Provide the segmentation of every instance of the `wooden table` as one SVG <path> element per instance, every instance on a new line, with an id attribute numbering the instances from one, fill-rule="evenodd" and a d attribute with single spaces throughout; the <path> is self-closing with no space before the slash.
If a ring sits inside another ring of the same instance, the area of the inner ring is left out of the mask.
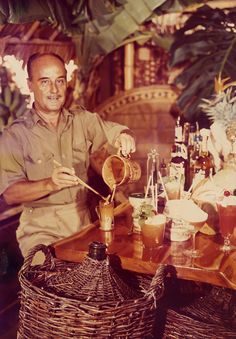
<path id="1" fill-rule="evenodd" d="M 202 255 L 200 258 L 192 259 L 183 254 L 184 249 L 191 248 L 191 240 L 183 242 L 172 242 L 165 240 L 163 246 L 154 250 L 151 258 L 150 251 L 143 248 L 141 235 L 130 233 L 132 222 L 131 212 L 132 208 L 128 203 L 118 207 L 116 211 L 115 226 L 114 231 L 106 232 L 100 230 L 98 221 L 89 225 L 76 234 L 53 244 L 56 257 L 65 260 L 77 262 L 81 262 L 87 253 L 89 243 L 93 241 L 105 242 L 108 246 L 108 253 L 118 255 L 121 261 L 122 268 L 141 273 L 154 274 L 159 264 L 165 264 L 170 275 L 179 278 L 208 283 L 236 290 L 236 251 L 232 251 L 229 255 L 225 255 L 220 249 L 223 240 L 219 234 L 212 236 L 202 234 L 199 232 L 196 237 L 196 247 L 201 250 Z M 234 245 L 236 243 L 234 238 Z"/>

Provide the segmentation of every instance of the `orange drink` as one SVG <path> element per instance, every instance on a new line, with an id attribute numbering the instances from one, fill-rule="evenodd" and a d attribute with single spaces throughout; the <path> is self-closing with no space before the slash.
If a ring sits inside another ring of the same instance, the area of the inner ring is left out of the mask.
<path id="1" fill-rule="evenodd" d="M 149 248 L 153 248 L 162 245 L 164 237 L 165 228 L 166 220 L 166 216 L 162 214 L 159 214 L 152 217 L 149 217 L 142 226 L 141 233 L 142 231 L 142 238 L 144 246 L 145 247 Z"/>
<path id="2" fill-rule="evenodd" d="M 219 221 L 220 229 L 222 236 L 225 237 L 233 234 L 234 230 L 236 226 L 236 197 L 234 196 L 228 196 L 230 197 L 226 197 L 221 201 L 217 201 L 217 205 L 219 217 Z"/>

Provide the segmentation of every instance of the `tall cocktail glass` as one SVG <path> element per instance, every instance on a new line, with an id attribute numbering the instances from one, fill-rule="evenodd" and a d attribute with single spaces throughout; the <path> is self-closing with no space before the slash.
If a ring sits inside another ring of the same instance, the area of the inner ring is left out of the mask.
<path id="1" fill-rule="evenodd" d="M 165 230 L 166 220 L 166 216 L 162 214 L 159 214 L 152 217 L 149 217 L 142 225 L 141 230 L 143 245 L 146 250 L 149 251 L 149 258 L 151 262 L 153 258 L 152 256 L 155 249 L 163 244 Z"/>
<path id="2" fill-rule="evenodd" d="M 219 221 L 220 231 L 224 239 L 224 243 L 221 249 L 224 252 L 229 253 L 231 250 L 236 249 L 236 247 L 231 244 L 231 238 L 234 232 L 234 228 L 236 228 L 236 196 L 229 195 L 231 196 L 225 196 L 218 200 L 217 202 L 217 206 L 219 218 Z"/>
<path id="3" fill-rule="evenodd" d="M 189 231 L 192 235 L 192 248 L 190 249 L 185 250 L 184 253 L 187 256 L 193 258 L 198 258 L 202 256 L 202 254 L 199 249 L 196 249 L 196 235 L 197 233 L 201 228 L 204 224 L 204 222 L 195 222 L 197 223 L 193 223 L 189 224 Z"/>
<path id="4" fill-rule="evenodd" d="M 205 212 L 200 209 L 192 200 L 188 199 L 180 199 L 178 200 L 171 200 L 167 202 L 165 209 L 166 214 L 173 219 L 179 219 L 180 223 L 182 223 L 183 229 L 187 229 L 192 236 L 192 248 L 184 251 L 185 255 L 192 258 L 197 258 L 202 255 L 200 251 L 196 248 L 196 235 L 198 231 L 199 231 L 206 221 L 208 216 Z"/>

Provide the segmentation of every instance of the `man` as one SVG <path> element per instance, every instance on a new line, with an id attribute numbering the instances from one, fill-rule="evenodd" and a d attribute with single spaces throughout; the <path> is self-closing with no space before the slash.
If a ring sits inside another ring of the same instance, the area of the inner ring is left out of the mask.
<path id="1" fill-rule="evenodd" d="M 103 121 L 97 114 L 81 109 L 74 111 L 70 111 L 63 108 L 65 102 L 67 85 L 65 64 L 59 55 L 46 53 L 32 55 L 27 63 L 28 79 L 28 85 L 34 96 L 33 108 L 13 122 L 11 126 L 4 131 L 0 141 L 0 158 L 1 164 L 0 191 L 8 204 L 14 204 L 23 203 L 24 209 L 20 218 L 20 225 L 17 231 L 17 237 L 23 256 L 27 254 L 28 250 L 39 243 L 48 244 L 77 232 L 82 226 L 91 222 L 86 202 L 87 190 L 78 183 L 77 176 L 87 182 L 87 171 L 89 164 L 89 155 L 98 149 L 106 142 L 116 147 L 121 147 L 122 154 L 128 154 L 135 151 L 135 142 L 127 127 L 111 122 Z"/>

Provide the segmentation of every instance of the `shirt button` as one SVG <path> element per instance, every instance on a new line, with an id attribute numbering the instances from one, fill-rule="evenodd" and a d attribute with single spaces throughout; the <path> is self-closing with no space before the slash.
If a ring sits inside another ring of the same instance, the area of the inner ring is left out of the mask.
<path id="1" fill-rule="evenodd" d="M 40 160 L 39 158 L 37 161 L 38 164 L 41 164 L 42 162 L 41 158 Z"/>
<path id="2" fill-rule="evenodd" d="M 33 212 L 33 208 L 30 208 L 29 211 L 29 213 L 32 213 Z"/>

